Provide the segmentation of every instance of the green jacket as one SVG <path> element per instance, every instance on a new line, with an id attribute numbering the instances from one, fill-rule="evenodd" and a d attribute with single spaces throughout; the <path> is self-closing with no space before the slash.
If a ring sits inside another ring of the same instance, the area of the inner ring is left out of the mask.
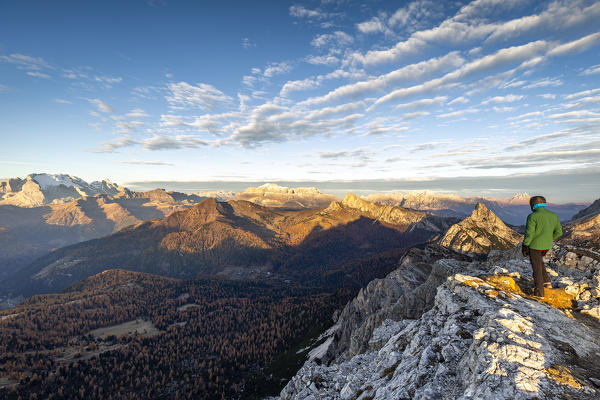
<path id="1" fill-rule="evenodd" d="M 553 245 L 553 241 L 562 236 L 562 228 L 557 214 L 547 210 L 543 207 L 540 207 L 527 216 L 526 230 L 523 245 L 528 246 L 532 249 L 551 249 Z"/>

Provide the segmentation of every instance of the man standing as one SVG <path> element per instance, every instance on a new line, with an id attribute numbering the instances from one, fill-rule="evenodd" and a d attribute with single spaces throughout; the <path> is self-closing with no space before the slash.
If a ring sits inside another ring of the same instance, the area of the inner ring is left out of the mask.
<path id="1" fill-rule="evenodd" d="M 525 257 L 529 256 L 533 270 L 534 281 L 535 283 L 534 296 L 544 297 L 544 287 L 552 288 L 551 284 L 543 259 L 548 250 L 552 248 L 554 240 L 562 236 L 562 228 L 560 224 L 558 215 L 550 211 L 546 210 L 546 199 L 542 196 L 535 196 L 530 199 L 530 206 L 533 212 L 528 215 L 527 219 L 525 236 L 522 247 L 522 252 Z"/>

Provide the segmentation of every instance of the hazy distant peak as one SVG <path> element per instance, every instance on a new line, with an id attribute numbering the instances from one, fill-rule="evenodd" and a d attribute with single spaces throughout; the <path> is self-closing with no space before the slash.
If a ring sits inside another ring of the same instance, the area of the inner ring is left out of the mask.
<path id="1" fill-rule="evenodd" d="M 525 193 L 518 193 L 507 199 L 495 198 L 491 198 L 487 200 L 489 200 L 501 203 L 512 204 L 510 205 L 523 204 L 528 204 L 531 197 L 528 193 L 524 192 Z"/>
<path id="2" fill-rule="evenodd" d="M 245 200 L 265 206 L 272 207 L 290 209 L 304 209 L 325 208 L 333 201 L 337 200 L 336 196 L 321 193 L 316 187 L 306 187 L 292 188 L 270 183 L 267 183 L 258 187 L 250 187 L 232 197 L 235 200 Z"/>
<path id="3" fill-rule="evenodd" d="M 306 187 L 292 188 L 275 184 L 270 183 L 266 183 L 260 186 L 247 188 L 243 193 L 268 193 L 297 194 L 311 194 L 318 195 L 322 193 L 316 188 L 314 187 Z"/>

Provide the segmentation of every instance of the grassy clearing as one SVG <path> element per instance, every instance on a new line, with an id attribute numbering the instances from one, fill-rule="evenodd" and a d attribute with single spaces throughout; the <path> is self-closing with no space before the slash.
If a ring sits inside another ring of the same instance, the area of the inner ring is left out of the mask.
<path id="1" fill-rule="evenodd" d="M 144 337 L 152 337 L 157 335 L 161 332 L 154 326 L 152 322 L 141 319 L 138 319 L 120 324 L 93 330 L 88 333 L 97 338 L 105 339 L 109 336 L 113 335 L 117 337 L 124 335 L 132 336 L 136 334 L 140 334 Z"/>

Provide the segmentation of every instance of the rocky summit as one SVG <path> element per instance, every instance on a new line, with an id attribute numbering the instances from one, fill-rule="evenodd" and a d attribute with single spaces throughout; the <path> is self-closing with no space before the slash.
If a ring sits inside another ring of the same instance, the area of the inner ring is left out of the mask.
<path id="1" fill-rule="evenodd" d="M 399 267 L 384 279 L 369 285 L 343 311 L 332 328 L 321 338 L 322 344 L 311 352 L 312 356 L 281 392 L 280 399 L 514 399 L 600 399 L 600 368 L 597 362 L 600 356 L 600 254 L 587 251 L 585 257 L 574 249 L 556 246 L 548 260 L 553 289 L 548 290 L 545 299 L 533 298 L 528 294 L 533 286 L 531 268 L 527 260 L 520 257 L 518 248 L 504 252 L 493 251 L 489 261 L 466 261 L 454 258 L 442 258 L 429 264 L 426 257 L 408 253 Z M 407 281 L 407 269 L 415 271 L 413 283 Z M 343 326 L 355 327 L 349 334 L 343 333 Z"/>
<path id="2" fill-rule="evenodd" d="M 510 228 L 499 218 L 482 203 L 478 203 L 470 216 L 466 218 L 454 225 L 439 239 L 439 244 L 462 253 L 475 254 L 487 254 L 492 250 L 504 250 L 512 248 L 524 237 Z"/>

